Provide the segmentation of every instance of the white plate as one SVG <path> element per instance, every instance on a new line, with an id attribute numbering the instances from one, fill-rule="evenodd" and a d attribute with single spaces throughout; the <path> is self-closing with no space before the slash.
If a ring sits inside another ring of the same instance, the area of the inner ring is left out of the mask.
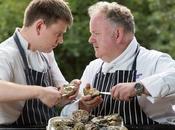
<path id="1" fill-rule="evenodd" d="M 170 124 L 175 125 L 175 117 L 169 117 L 171 118 L 167 118 L 167 122 Z"/>

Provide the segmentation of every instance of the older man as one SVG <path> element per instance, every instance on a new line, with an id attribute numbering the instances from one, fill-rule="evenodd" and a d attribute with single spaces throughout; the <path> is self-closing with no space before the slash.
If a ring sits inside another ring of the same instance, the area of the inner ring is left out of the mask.
<path id="1" fill-rule="evenodd" d="M 82 83 L 80 87 L 81 92 L 88 82 L 94 87 L 100 91 L 111 92 L 111 95 L 104 95 L 93 98 L 90 96 L 82 96 L 79 102 L 66 106 L 61 113 L 66 116 L 71 113 L 70 106 L 72 111 L 78 109 L 84 109 L 97 116 L 100 115 L 106 115 L 114 113 L 119 113 L 123 118 L 125 124 L 129 124 L 148 125 L 160 122 L 164 122 L 167 117 L 171 116 L 175 116 L 175 113 L 172 109 L 172 104 L 175 104 L 175 97 L 172 97 L 175 92 L 175 61 L 167 54 L 153 50 L 149 50 L 139 45 L 136 39 L 135 34 L 134 17 L 128 8 L 114 2 L 111 3 L 107 2 L 98 2 L 89 8 L 90 22 L 90 31 L 91 35 L 89 41 L 93 46 L 95 51 L 95 55 L 98 59 L 91 61 L 89 65 L 86 68 L 81 79 Z"/>

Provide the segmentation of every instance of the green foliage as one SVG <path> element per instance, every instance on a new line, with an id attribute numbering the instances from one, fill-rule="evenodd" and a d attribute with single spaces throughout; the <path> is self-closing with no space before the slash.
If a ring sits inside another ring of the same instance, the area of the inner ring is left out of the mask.
<path id="1" fill-rule="evenodd" d="M 0 41 L 3 41 L 4 40 L 13 34 L 14 31 L 17 26 L 20 27 L 22 24 L 23 20 L 23 16 L 24 10 L 26 6 L 30 0 L 0 0 L 0 17 L 1 15 L 0 20 Z"/>
<path id="2" fill-rule="evenodd" d="M 119 3 L 124 5 L 130 8 L 135 17 L 136 29 L 136 36 L 141 45 L 151 49 L 154 49 L 169 53 L 175 58 L 175 37 L 174 39 L 175 31 L 175 0 L 114 0 Z M 74 23 L 72 27 L 65 35 L 64 40 L 64 44 L 55 49 L 55 53 L 58 64 L 66 79 L 70 81 L 72 79 L 76 78 L 80 78 L 85 67 L 89 62 L 91 60 L 95 58 L 93 49 L 89 43 L 88 45 L 89 31 L 89 18 L 87 14 L 87 10 L 89 6 L 100 0 L 66 0 L 68 1 L 74 16 Z M 24 10 L 26 6 L 30 0 L 0 0 L 0 16 L 1 14 L 0 21 L 0 41 L 3 41 L 13 33 L 16 26 L 21 26 L 23 17 Z M 107 0 L 112 2 L 113 0 Z"/>

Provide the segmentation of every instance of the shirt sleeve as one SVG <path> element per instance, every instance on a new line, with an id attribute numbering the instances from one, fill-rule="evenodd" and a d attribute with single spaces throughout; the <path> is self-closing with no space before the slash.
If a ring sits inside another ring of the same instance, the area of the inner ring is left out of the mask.
<path id="1" fill-rule="evenodd" d="M 158 59 L 155 66 L 155 73 L 152 75 L 141 80 L 141 81 L 150 94 L 151 96 L 147 98 L 153 103 L 156 101 L 157 101 L 163 97 L 174 95 L 175 91 L 175 62 L 170 56 L 166 54 L 162 54 Z"/>
<path id="2" fill-rule="evenodd" d="M 5 53 L 1 52 L 0 55 L 0 80 L 2 80 L 11 81 L 13 77 L 13 74 L 11 70 L 12 70 L 12 66 L 14 64 L 10 62 L 12 62 L 11 57 L 10 58 L 7 54 L 6 56 Z"/>
<path id="3" fill-rule="evenodd" d="M 65 106 L 64 107 L 61 112 L 60 115 L 60 116 L 67 117 L 71 117 L 73 112 L 79 109 L 78 108 L 79 101 L 77 100 L 76 102 L 69 104 Z"/>

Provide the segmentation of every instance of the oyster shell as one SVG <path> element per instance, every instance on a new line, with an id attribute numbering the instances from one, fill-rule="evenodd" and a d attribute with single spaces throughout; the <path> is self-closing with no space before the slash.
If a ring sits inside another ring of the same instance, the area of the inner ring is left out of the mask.
<path id="1" fill-rule="evenodd" d="M 85 127 L 85 125 L 81 122 L 77 122 L 79 123 L 76 123 L 73 130 L 86 130 Z"/>
<path id="2" fill-rule="evenodd" d="M 122 121 L 123 121 L 121 116 L 118 115 L 120 114 L 114 114 L 110 115 L 104 116 L 104 119 L 107 120 L 108 124 L 109 125 L 113 126 L 122 125 Z"/>
<path id="3" fill-rule="evenodd" d="M 85 125 L 86 130 L 99 130 L 100 129 L 99 126 L 98 126 L 95 124 L 91 122 L 86 124 Z"/>
<path id="4" fill-rule="evenodd" d="M 109 127 L 103 127 L 99 129 L 101 130 L 129 130 L 125 127 L 117 126 L 107 126 Z"/>
<path id="5" fill-rule="evenodd" d="M 101 116 L 95 117 L 91 120 L 92 122 L 101 126 L 121 126 L 122 125 L 122 121 L 123 121 L 121 117 L 122 116 L 120 116 L 117 114 L 111 114 L 113 115 Z"/>
<path id="6" fill-rule="evenodd" d="M 94 117 L 91 121 L 101 127 L 109 125 L 108 124 L 108 123 L 106 119 L 105 120 L 103 116 L 97 116 L 99 117 Z"/>
<path id="7" fill-rule="evenodd" d="M 63 92 L 62 96 L 68 96 L 72 94 L 76 91 L 76 86 L 73 84 L 66 84 L 68 85 L 64 85 L 63 88 Z"/>
<path id="8" fill-rule="evenodd" d="M 100 92 L 95 88 L 94 88 L 89 84 L 87 84 L 85 88 L 83 90 L 84 95 L 89 95 L 93 96 L 93 97 L 101 95 L 100 94 Z"/>
<path id="9" fill-rule="evenodd" d="M 74 126 L 74 121 L 72 119 L 64 117 L 54 117 L 50 119 L 48 125 L 47 130 L 54 130 L 52 129 L 57 130 L 69 130 L 70 129 L 71 130 L 72 126 Z"/>
<path id="10" fill-rule="evenodd" d="M 72 113 L 72 117 L 75 122 L 84 122 L 82 123 L 88 122 L 90 116 L 89 112 L 88 112 L 84 110 L 79 109 L 79 110 L 76 111 Z"/>

